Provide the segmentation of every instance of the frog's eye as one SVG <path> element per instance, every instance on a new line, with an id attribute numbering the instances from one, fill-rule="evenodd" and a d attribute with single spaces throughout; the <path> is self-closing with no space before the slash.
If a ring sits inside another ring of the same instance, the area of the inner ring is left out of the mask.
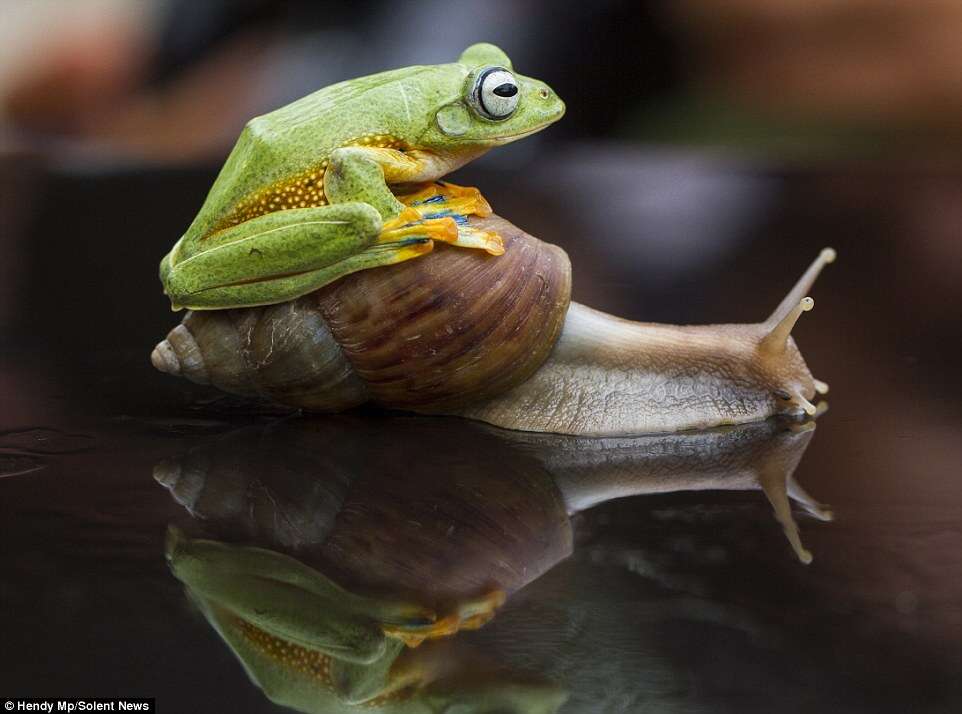
<path id="1" fill-rule="evenodd" d="M 488 118 L 497 120 L 504 119 L 511 115 L 517 106 L 519 98 L 519 88 L 515 77 L 508 71 L 500 67 L 493 67 L 485 70 L 479 74 L 475 84 L 474 96 L 475 104 L 482 115 Z"/>

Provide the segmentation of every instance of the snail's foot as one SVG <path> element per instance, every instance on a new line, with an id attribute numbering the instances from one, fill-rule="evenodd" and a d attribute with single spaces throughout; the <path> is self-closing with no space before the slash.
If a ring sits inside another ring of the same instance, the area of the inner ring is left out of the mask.
<path id="1" fill-rule="evenodd" d="M 433 622 L 419 625 L 394 625 L 382 624 L 382 630 L 386 636 L 401 640 L 409 647 L 417 647 L 426 640 L 443 638 L 451 636 L 462 630 L 476 630 L 491 620 L 500 606 L 505 602 L 506 596 L 502 590 L 493 590 L 477 598 L 464 601 L 458 604 L 453 612 Z"/>
<path id="2" fill-rule="evenodd" d="M 401 202 L 418 213 L 426 221 L 448 217 L 453 218 L 457 225 L 458 234 L 456 241 L 447 241 L 456 246 L 483 250 L 493 255 L 500 255 L 504 253 L 503 241 L 497 233 L 478 229 L 469 225 L 468 216 L 475 215 L 481 217 L 485 217 L 491 214 L 491 207 L 477 188 L 460 186 L 443 182 L 432 182 L 415 191 L 398 197 Z"/>

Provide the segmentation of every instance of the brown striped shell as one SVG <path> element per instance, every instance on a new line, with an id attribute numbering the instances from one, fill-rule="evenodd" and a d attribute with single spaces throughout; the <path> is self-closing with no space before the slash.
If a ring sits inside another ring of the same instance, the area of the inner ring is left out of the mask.
<path id="1" fill-rule="evenodd" d="M 338 411 L 371 401 L 384 406 L 424 412 L 442 412 L 491 398 L 524 382 L 546 359 L 561 332 L 570 299 L 571 266 L 563 250 L 532 237 L 498 216 L 470 219 L 477 228 L 499 232 L 506 246 L 505 254 L 499 257 L 439 245 L 431 254 L 393 266 L 358 272 L 291 302 L 264 307 L 190 312 L 155 349 L 151 359 L 157 368 L 234 394 L 263 396 L 281 404 L 318 411 Z"/>

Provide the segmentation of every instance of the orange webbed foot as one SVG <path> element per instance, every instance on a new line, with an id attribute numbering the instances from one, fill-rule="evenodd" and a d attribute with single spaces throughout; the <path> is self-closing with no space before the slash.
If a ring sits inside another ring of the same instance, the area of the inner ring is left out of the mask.
<path id="1" fill-rule="evenodd" d="M 483 250 L 492 255 L 500 255 L 504 253 L 504 244 L 500 236 L 496 233 L 479 229 L 468 224 L 467 217 L 473 215 L 485 217 L 491 214 L 491 208 L 478 189 L 440 182 L 435 182 L 426 185 L 413 192 L 399 196 L 398 199 L 410 209 L 414 210 L 426 222 L 447 217 L 453 218 L 457 225 L 457 235 L 455 240 L 444 240 L 457 247 Z"/>

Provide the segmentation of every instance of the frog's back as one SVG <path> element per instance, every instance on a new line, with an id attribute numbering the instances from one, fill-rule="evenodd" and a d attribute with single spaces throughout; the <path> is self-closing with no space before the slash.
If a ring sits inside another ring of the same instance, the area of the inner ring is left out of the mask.
<path id="1" fill-rule="evenodd" d="M 199 238 L 266 213 L 290 208 L 326 205 L 323 189 L 323 177 L 330 154 L 336 148 L 355 143 L 401 149 L 408 148 L 406 139 L 420 134 L 426 127 L 427 118 L 409 110 L 412 90 L 418 88 L 418 76 L 435 70 L 433 66 L 416 66 L 384 72 L 331 85 L 248 122 L 213 185 L 201 210 L 188 230 L 187 236 Z"/>
<path id="2" fill-rule="evenodd" d="M 323 88 L 269 113 L 252 119 L 247 126 L 258 135 L 272 139 L 279 132 L 297 131 L 305 126 L 315 130 L 331 123 L 332 118 L 337 119 L 345 110 L 362 111 L 377 102 L 370 102 L 370 94 L 387 88 L 404 86 L 419 76 L 434 71 L 434 66 L 411 66 L 344 81 Z M 357 121 L 359 117 L 351 116 L 351 123 Z M 374 107 L 380 111 L 383 107 Z"/>

